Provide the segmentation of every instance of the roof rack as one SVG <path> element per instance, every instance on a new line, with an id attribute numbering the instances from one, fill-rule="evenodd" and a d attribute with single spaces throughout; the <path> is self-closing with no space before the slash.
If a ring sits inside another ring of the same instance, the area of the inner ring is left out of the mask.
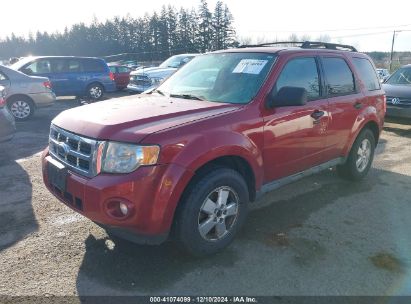
<path id="1" fill-rule="evenodd" d="M 323 42 L 319 42 L 307 41 L 303 42 L 291 41 L 281 41 L 279 42 L 275 42 L 258 44 L 254 45 L 244 45 L 240 46 L 241 48 L 252 47 L 263 47 L 277 45 L 295 45 L 305 49 L 322 49 L 343 50 L 348 51 L 357 52 L 357 49 L 355 47 L 348 45 L 339 44 Z"/>

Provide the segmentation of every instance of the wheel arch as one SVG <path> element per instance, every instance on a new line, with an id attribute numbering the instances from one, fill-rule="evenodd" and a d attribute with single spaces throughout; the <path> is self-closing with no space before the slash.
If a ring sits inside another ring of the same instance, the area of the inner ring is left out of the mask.
<path id="1" fill-rule="evenodd" d="M 37 108 L 36 104 L 32 98 L 28 95 L 19 93 L 17 94 L 13 94 L 9 96 L 7 96 L 6 101 L 8 105 L 14 100 L 18 98 L 23 98 L 29 101 L 33 104 L 34 108 Z"/>

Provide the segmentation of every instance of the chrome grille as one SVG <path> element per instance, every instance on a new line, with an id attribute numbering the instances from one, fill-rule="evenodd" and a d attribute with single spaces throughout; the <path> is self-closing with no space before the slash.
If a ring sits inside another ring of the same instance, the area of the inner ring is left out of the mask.
<path id="1" fill-rule="evenodd" d="M 130 83 L 135 85 L 142 86 L 151 86 L 151 82 L 150 78 L 144 75 L 132 75 L 130 79 Z"/>
<path id="2" fill-rule="evenodd" d="M 92 177 L 97 175 L 96 161 L 98 148 L 102 143 L 96 140 L 83 137 L 54 126 L 56 125 L 51 125 L 49 139 L 49 153 L 56 159 L 64 164 L 75 172 L 88 177 Z"/>
<path id="3" fill-rule="evenodd" d="M 411 98 L 395 97 L 391 96 L 387 96 L 386 98 L 387 100 L 387 104 L 389 104 L 401 106 L 411 106 Z"/>

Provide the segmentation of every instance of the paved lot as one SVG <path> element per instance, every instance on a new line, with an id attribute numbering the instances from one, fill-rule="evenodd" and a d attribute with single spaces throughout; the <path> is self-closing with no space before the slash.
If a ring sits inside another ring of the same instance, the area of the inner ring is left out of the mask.
<path id="1" fill-rule="evenodd" d="M 99 227 L 58 202 L 43 186 L 40 171 L 40 152 L 47 144 L 49 123 L 57 113 L 75 105 L 75 101 L 63 100 L 53 107 L 39 111 L 30 122 L 18 123 L 18 132 L 12 142 L 0 145 L 0 294 L 30 295 L 196 295 L 374 295 L 411 294 L 411 234 L 411 122 L 391 120 L 387 123 L 378 148 L 374 167 L 365 181 L 355 184 L 340 180 L 332 170 L 307 178 L 270 194 L 257 204 L 240 236 L 227 250 L 213 257 L 197 259 L 184 255 L 171 243 L 155 247 L 140 246 L 125 242 L 114 244 Z"/>

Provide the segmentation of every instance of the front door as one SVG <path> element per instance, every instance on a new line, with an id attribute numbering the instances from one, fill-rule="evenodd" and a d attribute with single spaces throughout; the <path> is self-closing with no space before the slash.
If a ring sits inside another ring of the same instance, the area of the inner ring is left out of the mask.
<path id="1" fill-rule="evenodd" d="M 310 57 L 291 57 L 284 65 L 273 88 L 273 93 L 278 92 L 281 88 L 286 86 L 297 87 L 302 87 L 306 89 L 308 94 L 308 101 L 306 105 L 300 106 L 274 107 L 273 109 L 265 111 L 264 120 L 264 153 L 265 183 L 303 171 L 324 161 L 322 155 L 325 148 L 326 135 L 329 121 L 328 104 L 327 99 L 323 97 L 322 86 L 322 82 L 319 71 L 318 59 L 314 56 Z"/>

